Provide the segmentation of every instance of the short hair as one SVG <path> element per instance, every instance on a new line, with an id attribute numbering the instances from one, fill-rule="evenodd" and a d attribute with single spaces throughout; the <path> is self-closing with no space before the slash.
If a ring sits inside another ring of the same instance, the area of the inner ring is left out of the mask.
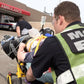
<path id="1" fill-rule="evenodd" d="M 25 20 L 23 17 L 19 17 L 19 21 Z"/>
<path id="2" fill-rule="evenodd" d="M 64 16 L 65 20 L 65 21 L 70 22 L 77 21 L 81 21 L 80 15 L 80 11 L 78 6 L 74 3 L 69 1 L 65 1 L 61 3 L 54 9 L 54 13 L 55 17 L 58 17 L 60 15 Z"/>

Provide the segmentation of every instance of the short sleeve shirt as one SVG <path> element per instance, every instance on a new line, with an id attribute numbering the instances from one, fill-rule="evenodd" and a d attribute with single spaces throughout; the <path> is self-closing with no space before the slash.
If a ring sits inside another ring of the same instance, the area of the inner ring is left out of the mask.
<path id="1" fill-rule="evenodd" d="M 20 26 L 20 30 L 23 30 L 24 28 L 31 29 L 32 27 L 28 22 L 23 20 L 24 21 L 21 21 L 17 22 L 16 27 L 19 26 Z"/>
<path id="2" fill-rule="evenodd" d="M 32 64 L 31 65 L 34 76 L 37 78 L 41 77 L 42 73 L 47 70 L 48 70 L 49 67 L 51 67 L 55 70 L 56 76 L 58 76 L 65 71 L 71 68 L 69 62 L 69 61 L 60 43 L 56 37 L 54 36 L 47 38 L 37 52 L 34 58 L 33 59 Z"/>

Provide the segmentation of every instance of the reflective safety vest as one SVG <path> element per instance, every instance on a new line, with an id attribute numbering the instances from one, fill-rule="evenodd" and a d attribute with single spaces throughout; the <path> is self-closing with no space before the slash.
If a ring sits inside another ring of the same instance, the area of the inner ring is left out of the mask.
<path id="1" fill-rule="evenodd" d="M 69 60 L 71 67 L 72 71 L 77 82 L 77 84 L 84 84 L 84 25 L 82 24 L 75 24 L 77 25 L 73 25 L 69 27 L 68 27 L 62 32 L 58 34 L 56 34 L 56 36 L 61 44 Z M 67 84 L 73 81 L 74 80 L 72 75 L 70 71 L 71 70 L 68 70 L 64 72 L 57 77 L 57 84 Z M 54 79 L 54 81 L 56 81 L 56 77 L 54 72 L 52 72 L 52 75 Z"/>

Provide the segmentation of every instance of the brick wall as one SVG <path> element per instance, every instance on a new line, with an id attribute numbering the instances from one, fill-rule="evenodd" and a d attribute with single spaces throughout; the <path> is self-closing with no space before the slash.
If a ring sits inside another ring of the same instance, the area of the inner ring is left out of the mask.
<path id="1" fill-rule="evenodd" d="M 41 23 L 39 22 L 29 22 L 32 26 L 33 27 L 39 30 L 41 29 Z M 55 33 L 54 28 L 52 24 L 52 22 L 45 22 L 44 28 L 49 27 L 47 28 L 51 28 Z"/>
<path id="2" fill-rule="evenodd" d="M 25 19 L 26 21 L 30 22 L 32 26 L 38 29 L 40 29 L 41 25 L 40 23 L 41 19 L 41 16 L 46 16 L 46 22 L 44 27 L 49 27 L 53 29 L 52 22 L 51 24 L 52 20 L 52 17 L 44 13 L 31 8 L 26 6 L 26 5 L 18 2 L 14 0 L 0 0 L 0 2 L 2 2 L 10 5 L 16 7 L 30 12 L 31 14 L 31 16 L 22 15 Z"/>
<path id="3" fill-rule="evenodd" d="M 26 16 L 22 15 L 26 18 L 25 19 L 27 18 L 27 20 L 32 21 L 40 21 L 41 17 L 41 16 L 45 15 L 47 17 L 46 21 L 50 22 L 52 19 L 52 17 L 44 13 L 31 8 L 26 6 L 26 5 L 21 3 L 14 0 L 0 0 L 0 2 L 2 2 L 10 5 L 16 7 L 30 12 L 31 14 L 31 16 Z"/>

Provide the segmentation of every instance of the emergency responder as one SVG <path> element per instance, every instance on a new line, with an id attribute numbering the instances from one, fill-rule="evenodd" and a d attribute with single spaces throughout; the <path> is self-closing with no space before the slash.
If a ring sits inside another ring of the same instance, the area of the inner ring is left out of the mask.
<path id="1" fill-rule="evenodd" d="M 20 36 L 28 34 L 28 31 L 33 28 L 32 27 L 27 21 L 24 21 L 26 20 L 22 17 L 20 17 L 18 23 L 17 21 L 16 28 L 17 36 L 20 37 Z"/>
<path id="2" fill-rule="evenodd" d="M 53 18 L 54 28 L 57 34 L 55 36 L 47 38 L 46 39 L 43 43 L 42 45 L 38 50 L 33 59 L 31 66 L 27 72 L 27 73 L 26 77 L 28 81 L 33 81 L 37 78 L 41 77 L 41 76 L 45 70 L 46 71 L 49 67 L 52 67 L 52 74 L 54 70 L 55 72 L 55 77 L 53 74 L 53 77 L 56 82 L 56 84 L 84 84 L 84 24 L 81 23 L 80 12 L 79 8 L 78 7 L 75 3 L 69 1 L 65 1 L 61 3 L 54 9 L 54 14 Z"/>

